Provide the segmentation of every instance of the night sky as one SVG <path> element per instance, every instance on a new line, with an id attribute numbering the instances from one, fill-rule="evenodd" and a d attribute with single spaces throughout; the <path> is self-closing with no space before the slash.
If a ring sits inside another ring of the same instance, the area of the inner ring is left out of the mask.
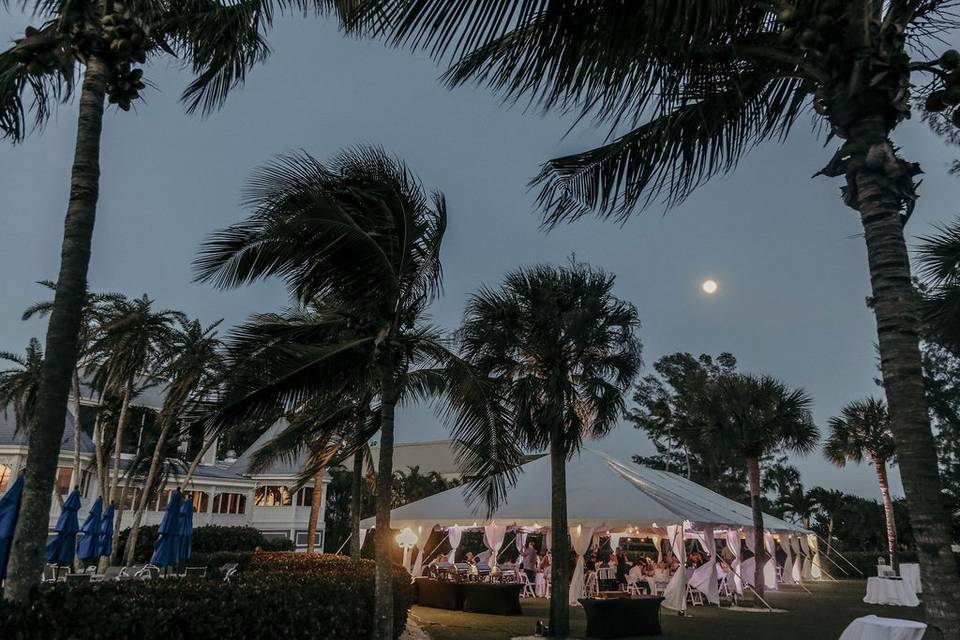
<path id="1" fill-rule="evenodd" d="M 283 19 L 269 38 L 275 54 L 231 97 L 223 110 L 206 118 L 185 115 L 177 99 L 189 77 L 165 61 L 148 67 L 145 77 L 156 85 L 129 115 L 112 108 L 105 118 L 101 192 L 90 277 L 93 290 L 152 295 L 159 307 L 180 309 L 205 321 L 241 322 L 249 313 L 277 310 L 288 303 L 278 281 L 223 293 L 192 282 L 191 260 L 207 234 L 243 218 L 239 193 L 252 170 L 277 154 L 302 149 L 322 159 L 354 143 L 376 143 L 403 158 L 428 187 L 446 193 L 450 219 L 444 250 L 445 294 L 432 308 L 434 322 L 452 329 L 459 323 L 466 296 L 482 284 L 497 285 L 505 272 L 524 264 L 565 261 L 572 256 L 617 274 L 617 294 L 635 303 L 640 312 L 647 374 L 657 357 L 677 351 L 735 354 L 743 371 L 770 374 L 806 390 L 815 398 L 815 418 L 821 426 L 848 401 L 876 393 L 875 323 L 864 302 L 869 290 L 865 251 L 856 214 L 840 203 L 839 181 L 810 177 L 828 161 L 834 147 L 814 138 L 812 123 L 801 122 L 787 144 L 758 147 L 731 176 L 712 181 L 671 212 L 653 208 L 622 225 L 589 219 L 546 233 L 540 230 L 534 195 L 525 185 L 543 160 L 601 143 L 607 131 L 584 123 L 567 133 L 574 119 L 505 106 L 487 90 L 466 88 L 450 92 L 436 82 L 441 70 L 426 58 L 368 41 L 344 39 L 328 21 Z M 19 146 L 0 143 L 0 350 L 21 351 L 31 336 L 43 337 L 43 322 L 20 322 L 22 308 L 48 294 L 33 282 L 56 277 L 76 123 L 75 103 L 62 106 L 51 124 Z M 912 240 L 957 215 L 958 180 L 947 175 L 947 164 L 957 155 L 916 120 L 901 127 L 896 140 L 908 159 L 921 161 L 926 171 L 918 207 L 907 229 Z M 823 485 L 877 497 L 875 474 L 869 466 L 836 469 L 816 454 L 793 461 L 802 469 L 806 486 Z M 404 410 L 397 427 L 400 442 L 441 438 L 446 432 L 428 410 Z M 625 424 L 604 441 L 589 444 L 622 456 L 652 450 L 642 433 Z M 29 22 L 23 17 L 1 15 L 0 33 L 13 38 Z M 720 283 L 718 294 L 704 296 L 699 284 L 708 277 Z"/>

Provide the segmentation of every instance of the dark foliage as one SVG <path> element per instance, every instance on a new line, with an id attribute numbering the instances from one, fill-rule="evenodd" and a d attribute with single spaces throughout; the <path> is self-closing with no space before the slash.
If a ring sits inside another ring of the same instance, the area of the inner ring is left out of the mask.
<path id="1" fill-rule="evenodd" d="M 293 542 L 287 539 L 268 539 L 257 528 L 244 526 L 220 526 L 210 525 L 197 527 L 193 531 L 192 549 L 194 553 L 207 554 L 221 552 L 250 552 L 259 549 L 265 551 L 292 551 L 294 547 Z M 147 562 L 153 553 L 153 546 L 156 541 L 158 526 L 142 526 L 136 543 L 135 562 Z M 121 530 L 119 541 L 120 552 L 117 557 L 123 557 L 130 529 Z"/>
<path id="2" fill-rule="evenodd" d="M 43 585 L 22 605 L 0 601 L 0 637 L 10 640 L 82 640 L 100 638 L 150 640 L 256 640 L 268 638 L 346 640 L 369 637 L 374 605 L 374 563 L 367 561 L 354 562 L 336 556 L 286 553 L 251 554 L 238 580 L 225 583 L 217 579 L 132 581 L 91 584 L 67 584 Z M 394 609 L 396 638 L 403 632 L 412 595 L 408 573 L 397 566 L 394 571 Z"/>

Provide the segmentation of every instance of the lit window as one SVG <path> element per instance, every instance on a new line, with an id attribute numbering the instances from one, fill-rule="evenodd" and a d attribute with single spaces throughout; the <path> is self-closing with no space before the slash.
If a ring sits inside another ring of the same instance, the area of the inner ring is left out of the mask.
<path id="1" fill-rule="evenodd" d="M 192 499 L 195 513 L 205 513 L 208 509 L 208 494 L 205 492 L 200 492 L 194 491 L 192 494 Z"/>
<path id="2" fill-rule="evenodd" d="M 246 495 L 235 493 L 219 493 L 214 496 L 212 512 L 217 513 L 241 514 L 245 513 L 245 507 Z"/>
<path id="3" fill-rule="evenodd" d="M 4 464 L 0 464 L 0 494 L 4 493 L 13 480 L 13 468 Z"/>
<path id="4" fill-rule="evenodd" d="M 292 496 L 288 487 L 275 485 L 265 485 L 263 486 L 258 486 L 255 491 L 255 506 L 262 507 L 269 507 L 292 506 Z"/>
<path id="5" fill-rule="evenodd" d="M 73 471 L 71 467 L 58 467 L 55 484 L 55 488 L 57 493 L 62 496 L 65 496 L 71 492 L 71 482 Z"/>

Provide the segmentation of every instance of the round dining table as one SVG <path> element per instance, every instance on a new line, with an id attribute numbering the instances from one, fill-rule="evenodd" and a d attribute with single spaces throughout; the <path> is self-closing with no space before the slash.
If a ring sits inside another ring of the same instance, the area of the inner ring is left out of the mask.
<path id="1" fill-rule="evenodd" d="M 871 604 L 915 607 L 919 605 L 919 601 L 909 582 L 899 578 L 877 577 L 868 577 L 866 593 L 863 602 Z"/>
<path id="2" fill-rule="evenodd" d="M 867 615 L 853 620 L 841 635 L 839 640 L 921 640 L 927 627 L 925 623 L 909 620 L 880 617 L 875 615 Z"/>

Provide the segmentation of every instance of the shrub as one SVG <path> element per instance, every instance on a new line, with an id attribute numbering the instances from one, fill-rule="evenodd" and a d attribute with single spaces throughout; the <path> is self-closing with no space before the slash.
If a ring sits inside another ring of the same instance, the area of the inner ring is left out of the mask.
<path id="1" fill-rule="evenodd" d="M 283 538 L 267 539 L 259 529 L 247 526 L 224 526 L 208 525 L 193 528 L 192 549 L 195 554 L 207 554 L 231 551 L 242 551 L 251 552 L 257 549 L 268 551 L 292 551 L 294 547 L 293 541 Z M 141 526 L 133 561 L 142 563 L 150 560 L 158 532 L 158 526 Z M 119 557 L 123 557 L 124 550 L 130 529 L 121 531 L 118 544 Z"/>
<path id="2" fill-rule="evenodd" d="M 123 640 L 264 640 L 281 637 L 292 640 L 353 640 L 370 636 L 374 615 L 374 564 L 369 561 L 354 562 L 339 556 L 284 553 L 247 553 L 246 567 L 235 582 L 227 583 L 214 579 L 175 579 L 78 584 L 42 584 L 23 605 L 0 601 L 0 638 L 15 640 L 90 640 L 107 637 Z M 409 573 L 396 566 L 394 576 L 394 611 L 398 638 L 404 627 L 412 594 Z"/>

